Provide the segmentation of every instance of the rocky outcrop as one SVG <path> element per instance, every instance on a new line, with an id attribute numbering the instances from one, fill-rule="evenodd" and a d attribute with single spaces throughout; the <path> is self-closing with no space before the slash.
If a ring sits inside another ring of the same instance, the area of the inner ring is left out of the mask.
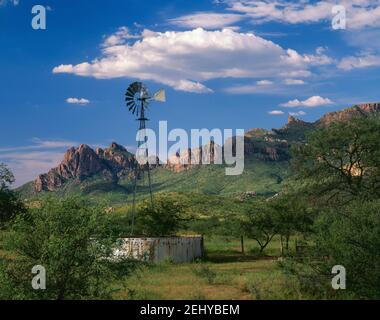
<path id="1" fill-rule="evenodd" d="M 180 172 L 194 167 L 195 166 L 203 164 L 215 164 L 222 163 L 223 159 L 223 148 L 219 145 L 214 143 L 212 140 L 211 142 L 198 148 L 190 149 L 189 147 L 187 150 L 177 154 L 170 156 L 165 166 L 165 167 L 174 171 L 175 172 Z"/>
<path id="2" fill-rule="evenodd" d="M 323 116 L 317 121 L 315 123 L 316 127 L 323 127 L 328 125 L 336 121 L 349 121 L 354 118 L 357 117 L 380 116 L 380 103 L 368 103 L 366 104 L 359 104 L 347 109 L 342 110 L 334 112 L 328 113 Z"/>
<path id="3" fill-rule="evenodd" d="M 131 169 L 135 167 L 135 159 L 133 154 L 127 151 L 127 149 L 113 141 L 110 146 L 104 150 L 100 148 L 95 149 L 98 156 L 117 177 L 120 177 L 124 175 L 128 175 L 131 173 Z"/>
<path id="4" fill-rule="evenodd" d="M 48 173 L 39 175 L 34 183 L 34 188 L 36 192 L 47 191 L 51 191 L 61 188 L 68 180 L 73 180 L 80 182 L 87 178 L 97 174 L 100 174 L 111 179 L 117 178 L 119 176 L 130 173 L 134 165 L 134 156 L 123 147 L 113 142 L 110 147 L 104 150 L 100 148 L 95 151 L 87 145 L 83 144 L 77 148 L 73 147 L 65 152 L 63 161 L 55 168 L 51 169 Z"/>

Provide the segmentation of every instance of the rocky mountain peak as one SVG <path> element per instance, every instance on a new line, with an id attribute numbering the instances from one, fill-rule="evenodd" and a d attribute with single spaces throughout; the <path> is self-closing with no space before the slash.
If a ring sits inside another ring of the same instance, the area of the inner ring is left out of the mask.
<path id="1" fill-rule="evenodd" d="M 108 149 L 111 150 L 118 151 L 122 151 L 126 152 L 128 150 L 125 147 L 115 142 L 112 142 Z"/>
<path id="2" fill-rule="evenodd" d="M 65 152 L 62 162 L 55 168 L 51 169 L 48 173 L 39 175 L 34 183 L 34 188 L 36 192 L 47 191 L 52 191 L 57 189 L 70 180 L 75 180 L 79 182 L 86 178 L 97 174 L 101 174 L 115 179 L 120 176 L 130 173 L 130 169 L 134 166 L 134 157 L 122 146 L 114 142 L 107 149 L 97 148 L 95 152 L 90 146 L 83 144 L 76 148 L 72 147 Z"/>
<path id="3" fill-rule="evenodd" d="M 317 121 L 315 123 L 317 127 L 323 127 L 328 125 L 333 122 L 338 121 L 349 121 L 355 117 L 366 117 L 376 115 L 380 115 L 380 102 L 375 103 L 357 104 L 352 107 L 338 111 L 332 112 L 326 114 Z"/>
<path id="4" fill-rule="evenodd" d="M 289 115 L 288 118 L 288 124 L 297 123 L 295 122 L 300 121 L 298 119 L 291 115 Z"/>

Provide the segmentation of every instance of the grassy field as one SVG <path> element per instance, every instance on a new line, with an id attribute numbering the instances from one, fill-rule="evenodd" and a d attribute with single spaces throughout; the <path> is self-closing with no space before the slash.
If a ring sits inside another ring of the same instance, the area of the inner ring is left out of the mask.
<path id="1" fill-rule="evenodd" d="M 242 300 L 253 299 L 257 300 L 264 299 L 305 299 L 310 298 L 303 295 L 300 290 L 296 279 L 283 273 L 279 267 L 280 251 L 279 239 L 274 239 L 265 250 L 265 255 L 258 255 L 258 246 L 253 240 L 245 239 L 245 255 L 241 253 L 240 239 L 217 237 L 205 237 L 205 248 L 206 254 L 203 260 L 184 264 L 174 264 L 168 261 L 157 264 L 138 264 L 135 270 L 128 276 L 122 276 L 114 284 L 114 299 L 135 299 L 140 300 L 157 299 L 174 300 L 193 299 L 202 300 L 213 299 Z M 0 259 L 14 259 L 14 254 L 0 249 Z M 294 249 L 294 241 L 290 242 L 290 250 Z"/>
<path id="2" fill-rule="evenodd" d="M 201 300 L 208 299 L 305 299 L 300 292 L 297 281 L 293 278 L 282 273 L 278 265 L 280 246 L 278 239 L 272 242 L 267 249 L 266 256 L 259 257 L 256 253 L 258 248 L 256 244 L 251 240 L 246 241 L 246 254 L 242 255 L 240 251 L 240 239 L 212 238 L 205 238 L 205 248 L 208 256 L 202 261 L 185 264 L 173 264 L 169 262 L 165 262 L 158 264 L 141 266 L 131 276 L 120 282 L 115 283 L 115 299 L 197 299 Z"/>

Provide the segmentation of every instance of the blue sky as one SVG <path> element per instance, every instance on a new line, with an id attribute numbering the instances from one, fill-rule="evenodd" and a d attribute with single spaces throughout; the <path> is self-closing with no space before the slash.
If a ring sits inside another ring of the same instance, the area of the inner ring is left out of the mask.
<path id="1" fill-rule="evenodd" d="M 54 166 L 61 160 L 63 153 L 69 146 L 85 143 L 95 146 L 104 146 L 116 141 L 130 147 L 135 145 L 136 122 L 124 106 L 124 91 L 131 82 L 140 79 L 153 91 L 163 88 L 167 91 L 167 103 L 152 105 L 149 116 L 149 126 L 156 129 L 159 120 L 167 120 L 169 128 L 217 128 L 246 129 L 260 127 L 269 129 L 283 126 L 290 112 L 307 121 L 313 121 L 325 113 L 359 103 L 380 100 L 378 88 L 380 63 L 380 1 L 355 0 L 339 1 L 346 10 L 346 30 L 334 30 L 331 26 L 333 1 L 254 1 L 170 0 L 54 1 L 0 0 L 0 108 L 1 112 L 0 141 L 0 161 L 7 163 L 14 171 L 19 185 Z M 31 10 L 34 4 L 44 5 L 47 10 L 46 30 L 34 30 L 31 26 L 32 15 Z"/>

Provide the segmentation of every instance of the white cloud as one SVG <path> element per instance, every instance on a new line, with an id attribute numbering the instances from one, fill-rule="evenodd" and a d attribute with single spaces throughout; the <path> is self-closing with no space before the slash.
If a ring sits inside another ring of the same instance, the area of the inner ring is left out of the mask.
<path id="1" fill-rule="evenodd" d="M 225 29 L 217 31 L 208 31 L 201 28 L 180 32 L 175 31 L 157 32 L 146 30 L 141 34 L 142 38 L 131 44 L 127 43 L 103 47 L 101 57 L 89 62 L 84 62 L 76 65 L 68 64 L 59 65 L 53 69 L 53 73 L 67 73 L 104 79 L 122 77 L 137 78 L 141 80 L 150 80 L 170 86 L 177 90 L 192 92 L 212 92 L 202 83 L 208 80 L 220 78 L 252 78 L 275 77 L 292 74 L 310 75 L 309 67 L 332 63 L 331 59 L 324 55 L 318 54 L 301 54 L 291 49 L 286 50 L 273 42 L 262 38 L 252 33 L 240 33 L 230 29 Z"/>
<path id="2" fill-rule="evenodd" d="M 272 85 L 273 83 L 273 81 L 267 80 L 261 80 L 256 82 L 257 84 L 257 85 L 261 86 L 265 86 Z"/>
<path id="3" fill-rule="evenodd" d="M 173 84 L 173 87 L 178 90 L 187 92 L 200 93 L 211 93 L 214 91 L 208 88 L 204 85 L 199 82 L 195 82 L 187 80 L 181 80 L 177 83 Z"/>
<path id="4" fill-rule="evenodd" d="M 62 160 L 64 151 L 70 147 L 78 144 L 78 142 L 66 140 L 43 140 L 36 138 L 32 138 L 32 144 L 24 146 L 12 147 L 0 147 L 0 162 L 5 162 L 10 168 L 15 175 L 16 181 L 14 186 L 16 187 L 21 185 L 36 178 L 38 174 L 44 173 L 56 166 Z"/>
<path id="5" fill-rule="evenodd" d="M 301 116 L 306 115 L 306 112 L 305 112 L 301 110 L 302 111 L 294 112 L 289 112 L 289 115 L 294 116 Z"/>
<path id="6" fill-rule="evenodd" d="M 91 102 L 87 99 L 83 98 L 68 98 L 67 97 L 66 102 L 70 104 L 75 104 L 86 105 L 90 103 Z"/>
<path id="7" fill-rule="evenodd" d="M 271 110 L 273 111 L 269 111 L 268 114 L 271 115 L 282 115 L 285 113 L 283 111 L 279 110 Z"/>
<path id="8" fill-rule="evenodd" d="M 306 107 L 310 108 L 314 107 L 331 105 L 335 103 L 334 102 L 328 98 L 324 98 L 320 96 L 313 96 L 305 100 L 301 101 L 297 99 L 291 100 L 286 103 L 281 104 L 280 106 L 287 107 Z"/>
<path id="9" fill-rule="evenodd" d="M 380 26 L 380 1 L 373 0 L 371 1 L 351 1 L 357 3 L 357 7 L 351 7 L 348 12 L 349 14 L 347 22 L 348 28 L 356 29 L 360 29 L 365 27 L 372 28 Z M 359 2 L 362 2 L 364 5 L 360 6 Z"/>
<path id="10" fill-rule="evenodd" d="M 361 56 L 352 56 L 346 57 L 341 60 L 338 65 L 338 68 L 345 70 L 351 70 L 357 68 L 377 67 L 380 66 L 380 56 L 378 55 L 363 55 Z"/>
<path id="11" fill-rule="evenodd" d="M 259 24 L 273 21 L 277 22 L 290 24 L 315 23 L 323 21 L 330 23 L 333 16 L 332 11 L 332 7 L 338 4 L 344 6 L 346 10 L 347 24 L 347 29 L 359 29 L 368 27 L 372 28 L 380 26 L 380 0 L 342 0 L 338 2 L 334 0 L 315 1 L 303 0 L 293 1 L 279 0 L 275 1 L 267 0 L 227 0 L 228 10 L 237 13 L 243 14 L 248 18 L 250 18 L 252 23 Z"/>
<path id="12" fill-rule="evenodd" d="M 313 4 L 308 3 L 308 1 L 276 1 L 262 0 L 258 1 L 254 0 L 238 1 L 233 0 L 228 2 L 230 5 L 229 10 L 241 13 L 252 19 L 254 23 L 261 23 L 273 21 L 295 24 L 297 23 L 316 22 L 331 16 L 331 4 L 325 1 L 318 2 Z"/>
<path id="13" fill-rule="evenodd" d="M 285 79 L 284 82 L 285 85 L 303 85 L 307 83 L 303 80 L 299 79 Z"/>
<path id="14" fill-rule="evenodd" d="M 0 159 L 6 163 L 14 174 L 16 182 L 13 186 L 16 187 L 20 186 L 27 182 L 34 180 L 38 175 L 46 172 L 52 168 L 58 165 L 61 160 L 63 156 L 63 152 L 36 152 L 28 154 L 16 153 L 14 154 L 0 155 Z"/>
<path id="15" fill-rule="evenodd" d="M 118 29 L 115 33 L 109 36 L 105 37 L 105 38 L 102 44 L 102 47 L 105 47 L 119 45 L 126 43 L 126 40 L 131 39 L 137 39 L 141 37 L 140 35 L 134 35 L 130 33 L 128 28 L 124 26 Z"/>
<path id="16" fill-rule="evenodd" d="M 198 12 L 198 13 L 187 15 L 168 20 L 171 24 L 183 27 L 190 28 L 196 28 L 201 27 L 207 29 L 218 29 L 226 27 L 238 22 L 244 18 L 244 16 L 239 14 L 230 14 L 232 13 L 227 14 L 208 12 Z"/>
<path id="17" fill-rule="evenodd" d="M 42 140 L 38 138 L 33 138 L 32 140 L 31 138 L 32 145 L 13 147 L 0 147 L 0 153 L 5 152 L 11 152 L 23 150 L 44 149 L 63 148 L 67 148 L 77 144 L 77 142 L 68 140 Z"/>
<path id="18" fill-rule="evenodd" d="M 306 70 L 300 70 L 298 71 L 286 72 L 280 73 L 280 76 L 285 77 L 293 78 L 294 77 L 302 77 L 306 78 L 312 76 L 312 73 L 310 71 Z"/>

